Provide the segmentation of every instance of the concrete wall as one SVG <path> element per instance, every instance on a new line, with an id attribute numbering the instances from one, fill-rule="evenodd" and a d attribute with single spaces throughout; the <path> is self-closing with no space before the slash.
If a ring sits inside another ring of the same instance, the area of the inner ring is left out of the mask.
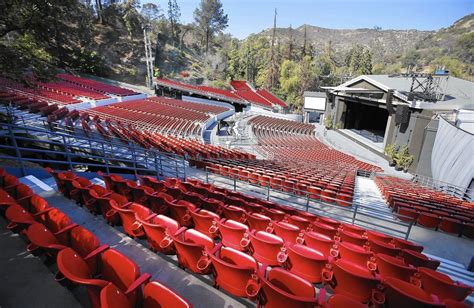
<path id="1" fill-rule="evenodd" d="M 439 121 L 437 119 L 433 119 L 428 125 L 425 130 L 421 148 L 419 160 L 416 169 L 416 173 L 422 175 L 429 177 L 432 177 L 431 162 L 432 152 L 437 132 L 438 126 Z"/>

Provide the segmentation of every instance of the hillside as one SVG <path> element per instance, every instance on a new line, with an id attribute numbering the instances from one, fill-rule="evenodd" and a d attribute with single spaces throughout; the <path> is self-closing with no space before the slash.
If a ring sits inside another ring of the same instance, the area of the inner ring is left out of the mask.
<path id="1" fill-rule="evenodd" d="M 347 52 L 354 46 L 358 44 L 370 48 L 373 52 L 377 49 L 377 54 L 381 56 L 386 55 L 399 55 L 415 47 L 417 43 L 434 34 L 436 31 L 402 30 L 355 29 L 331 29 L 319 27 L 312 25 L 304 25 L 292 30 L 292 35 L 296 45 L 303 45 L 305 26 L 306 28 L 306 34 L 308 42 L 313 44 L 316 51 L 321 51 L 331 41 L 333 48 L 338 52 Z M 276 32 L 282 43 L 287 42 L 291 36 L 289 28 L 278 28 Z M 267 29 L 258 34 L 266 37 L 270 39 L 272 33 L 272 29 Z M 383 59 L 375 58 L 376 62 Z"/>

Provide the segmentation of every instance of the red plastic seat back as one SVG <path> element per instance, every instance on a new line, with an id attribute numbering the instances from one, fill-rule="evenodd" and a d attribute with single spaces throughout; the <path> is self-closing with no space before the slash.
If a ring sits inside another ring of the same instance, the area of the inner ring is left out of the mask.
<path id="1" fill-rule="evenodd" d="M 178 259 L 180 266 L 184 267 L 190 270 L 195 273 L 203 274 L 204 273 L 208 273 L 208 268 L 204 271 L 198 268 L 198 262 L 202 255 L 204 249 L 210 250 L 214 247 L 214 243 L 212 239 L 206 235 L 196 230 L 192 229 L 188 229 L 182 234 L 178 236 L 172 236 Z"/>
<path id="2" fill-rule="evenodd" d="M 100 291 L 100 308 L 131 308 L 133 307 L 128 300 L 127 296 L 116 286 L 112 282 Z"/>
<path id="3" fill-rule="evenodd" d="M 65 277 L 74 282 L 79 283 L 83 283 L 84 280 L 92 279 L 93 275 L 87 263 L 83 260 L 81 256 L 71 248 L 65 248 L 58 253 L 57 258 L 57 263 L 58 269 Z"/>
<path id="4" fill-rule="evenodd" d="M 263 231 L 259 231 L 255 233 L 250 233 L 251 246 L 253 251 L 253 257 L 258 261 L 264 264 L 267 264 L 271 266 L 275 266 L 279 265 L 278 256 L 282 249 L 284 242 L 282 238 L 276 235 Z"/>
<path id="5" fill-rule="evenodd" d="M 315 249 L 323 253 L 327 256 L 329 256 L 333 247 L 335 243 L 335 241 L 331 238 L 323 234 L 311 231 L 305 233 L 304 240 L 307 246 L 311 248 Z"/>
<path id="6" fill-rule="evenodd" d="M 165 245 L 164 241 L 162 244 L 162 242 L 165 238 L 170 236 L 176 233 L 179 228 L 178 222 L 173 219 L 163 215 L 157 215 L 147 222 L 141 220 L 137 218 L 142 225 L 147 238 L 148 243 L 153 250 L 159 251 L 163 253 L 170 253 L 174 252 L 174 247 L 171 245 Z"/>
<path id="7" fill-rule="evenodd" d="M 466 297 L 470 295 L 472 291 L 472 287 L 457 283 L 456 283 L 448 276 L 442 273 L 436 271 L 429 268 L 420 267 L 418 270 L 420 274 L 421 278 L 422 285 L 424 290 L 429 293 L 434 294 L 440 298 L 440 300 L 450 299 L 458 301 L 464 301 Z"/>
<path id="8" fill-rule="evenodd" d="M 185 308 L 189 308 L 193 307 L 191 303 L 187 302 L 184 298 L 164 285 L 156 281 L 153 281 L 144 286 L 144 293 L 143 308 L 157 308 L 162 307 Z"/>
<path id="9" fill-rule="evenodd" d="M 258 266 L 256 260 L 251 256 L 235 249 L 228 247 L 222 247 L 218 256 L 210 254 L 211 261 L 216 272 L 215 283 L 217 286 L 222 288 L 235 296 L 242 297 L 246 297 L 246 287 L 253 273 L 257 271 Z"/>
<path id="10" fill-rule="evenodd" d="M 273 225 L 275 234 L 281 237 L 285 242 L 292 243 L 296 243 L 297 239 L 300 234 L 300 230 L 297 226 L 284 222 L 278 222 Z"/>
<path id="11" fill-rule="evenodd" d="M 215 237 L 217 235 L 216 234 L 209 231 L 214 222 L 216 222 L 221 218 L 216 213 L 203 209 L 199 209 L 201 210 L 189 212 L 191 213 L 190 214 L 194 223 L 194 228 L 199 231 L 211 237 Z"/>
<path id="12" fill-rule="evenodd" d="M 55 233 L 68 226 L 73 223 L 71 219 L 64 213 L 57 209 L 54 209 L 46 213 L 44 223 L 47 228 L 53 233 Z M 58 241 L 66 246 L 68 244 L 69 234 L 65 233 L 57 236 Z"/>
<path id="13" fill-rule="evenodd" d="M 35 214 L 39 212 L 44 210 L 49 207 L 49 205 L 47 201 L 38 195 L 34 194 L 36 195 L 33 195 L 30 201 L 30 207 L 29 211 L 33 214 Z M 41 215 L 39 218 L 40 221 L 43 222 L 45 221 L 45 215 Z"/>
<path id="14" fill-rule="evenodd" d="M 121 253 L 114 249 L 107 249 L 102 255 L 102 279 L 112 282 L 122 291 L 126 291 L 131 284 L 140 276 L 140 270 L 136 263 Z M 141 290 L 139 287 L 137 291 L 130 293 L 127 297 L 130 303 L 135 304 L 136 300 L 141 298 Z"/>
<path id="15" fill-rule="evenodd" d="M 394 278 L 390 277 L 385 280 L 386 287 L 385 294 L 385 307 L 434 307 L 444 307 L 446 306 L 430 296 L 430 295 L 420 288 L 413 285 L 413 284 Z"/>
<path id="16" fill-rule="evenodd" d="M 363 267 L 367 267 L 367 264 L 373 256 L 373 253 L 369 251 L 358 245 L 346 242 L 341 242 L 338 246 L 339 256 L 343 259 L 350 261 L 358 265 Z"/>
<path id="17" fill-rule="evenodd" d="M 294 245 L 289 245 L 287 251 L 288 255 L 288 259 L 285 263 L 286 267 L 288 267 L 291 272 L 307 280 L 312 283 L 320 283 L 322 280 L 322 271 L 328 261 L 327 256 L 322 252 L 316 250 L 304 245 L 296 244 Z"/>
<path id="18" fill-rule="evenodd" d="M 83 227 L 79 226 L 72 229 L 70 233 L 70 247 L 78 253 L 81 257 L 85 257 L 94 250 L 100 246 L 100 242 L 94 234 L 88 230 Z M 97 260 L 95 257 L 86 261 L 93 274 L 97 269 Z"/>
<path id="19" fill-rule="evenodd" d="M 271 232 L 273 228 L 269 225 L 271 221 L 270 217 L 257 213 L 251 213 L 251 214 L 247 216 L 247 223 L 250 229 L 250 230 L 261 231 Z"/>
<path id="20" fill-rule="evenodd" d="M 336 294 L 341 294 L 353 298 L 353 299 L 366 304 L 371 298 L 372 294 L 372 290 L 376 288 L 380 281 L 365 267 L 359 266 L 345 259 L 339 259 L 333 263 L 333 277 L 335 284 L 331 286 Z"/>
<path id="21" fill-rule="evenodd" d="M 221 235 L 222 242 L 224 246 L 231 247 L 238 250 L 246 250 L 246 246 L 241 245 L 242 240 L 244 236 L 248 231 L 248 227 L 243 224 L 233 220 L 227 220 L 224 222 L 218 222 L 219 231 Z"/>
<path id="22" fill-rule="evenodd" d="M 316 293 L 312 284 L 304 279 L 285 270 L 280 268 L 273 268 L 268 274 L 268 278 L 259 277 L 262 283 L 263 295 L 262 294 L 264 307 L 313 307 L 316 305 Z"/>
<path id="23" fill-rule="evenodd" d="M 16 188 L 16 194 L 14 197 L 17 199 L 29 197 L 33 195 L 33 192 L 30 187 L 22 183 L 20 183 Z"/>

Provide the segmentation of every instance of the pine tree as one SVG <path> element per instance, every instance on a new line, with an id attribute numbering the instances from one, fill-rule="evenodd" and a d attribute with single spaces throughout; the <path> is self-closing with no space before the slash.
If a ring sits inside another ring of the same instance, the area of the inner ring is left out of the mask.
<path id="1" fill-rule="evenodd" d="M 222 32 L 228 25 L 228 15 L 224 13 L 222 6 L 221 0 L 201 0 L 199 7 L 194 11 L 194 16 L 195 22 L 197 26 L 198 34 L 205 45 L 205 51 L 207 55 L 210 45 L 212 40 L 215 35 Z"/>
<path id="2" fill-rule="evenodd" d="M 178 25 L 180 20 L 181 13 L 180 12 L 180 8 L 178 5 L 176 0 L 169 0 L 168 3 L 168 17 L 171 29 L 171 34 L 174 42 L 178 41 L 179 33 L 178 29 Z"/>

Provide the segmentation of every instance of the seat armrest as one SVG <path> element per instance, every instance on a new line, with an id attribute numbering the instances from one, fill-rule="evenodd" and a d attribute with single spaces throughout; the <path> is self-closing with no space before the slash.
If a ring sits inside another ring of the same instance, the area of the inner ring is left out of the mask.
<path id="1" fill-rule="evenodd" d="M 113 192 L 108 192 L 103 195 L 99 197 L 101 198 L 104 198 L 109 196 L 113 194 Z"/>
<path id="2" fill-rule="evenodd" d="M 106 250 L 110 248 L 110 246 L 108 245 L 102 245 L 100 246 L 91 252 L 86 256 L 84 258 L 86 261 L 98 255 Z"/>
<path id="3" fill-rule="evenodd" d="M 72 224 L 71 224 L 67 226 L 55 233 L 54 232 L 55 237 L 56 235 L 60 235 L 71 230 L 76 227 L 79 226 L 78 224 L 74 223 Z"/>
<path id="4" fill-rule="evenodd" d="M 42 215 L 54 209 L 53 207 L 48 207 L 50 208 L 47 208 L 34 214 L 33 213 L 33 217 L 37 217 Z"/>
<path id="5" fill-rule="evenodd" d="M 148 273 L 143 273 L 138 279 L 134 281 L 124 293 L 126 295 L 127 295 L 135 291 L 142 285 L 146 283 L 150 280 L 152 276 Z"/>
<path id="6" fill-rule="evenodd" d="M 214 255 L 223 245 L 222 243 L 217 243 L 219 244 L 215 245 L 211 251 L 209 251 L 209 255 L 210 254 Z"/>
<path id="7" fill-rule="evenodd" d="M 186 227 L 182 227 L 176 231 L 174 235 L 175 236 L 177 236 L 186 231 L 187 229 Z"/>

